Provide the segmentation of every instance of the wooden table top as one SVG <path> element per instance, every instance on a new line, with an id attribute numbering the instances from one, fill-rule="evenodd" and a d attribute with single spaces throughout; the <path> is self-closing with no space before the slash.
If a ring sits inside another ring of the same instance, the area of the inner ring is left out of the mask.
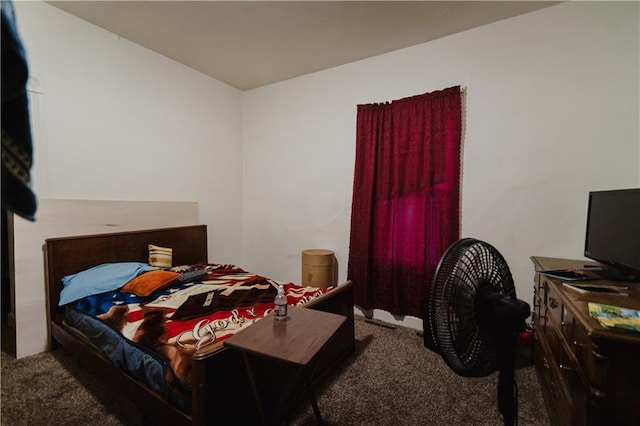
<path id="1" fill-rule="evenodd" d="M 244 352 L 261 356 L 272 359 L 294 363 L 305 367 L 336 332 L 346 319 L 345 316 L 307 308 L 289 306 L 288 313 L 289 318 L 285 321 L 275 321 L 273 314 L 260 319 L 250 326 L 224 341 L 225 346 Z"/>

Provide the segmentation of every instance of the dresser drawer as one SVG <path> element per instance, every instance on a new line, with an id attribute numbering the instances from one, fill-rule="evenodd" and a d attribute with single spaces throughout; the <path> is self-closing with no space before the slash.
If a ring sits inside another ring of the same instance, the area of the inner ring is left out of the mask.
<path id="1" fill-rule="evenodd" d="M 576 358 L 586 379 L 593 387 L 602 387 L 606 381 L 607 356 L 601 352 L 599 348 L 588 335 L 584 327 L 578 324 L 574 327 L 573 350 Z"/>
<path id="2" fill-rule="evenodd" d="M 544 304 L 542 300 L 542 294 L 543 290 L 540 287 L 539 282 L 536 282 L 536 285 L 534 287 L 533 301 L 532 318 L 532 322 L 538 325 L 541 314 L 544 315 L 542 311 L 544 308 Z"/>
<path id="3" fill-rule="evenodd" d="M 550 317 L 545 328 L 544 326 L 544 336 L 543 338 L 548 346 L 547 353 L 547 361 L 553 365 L 558 366 L 560 362 L 561 357 L 563 353 L 563 343 L 561 338 L 558 334 L 555 323 L 556 322 L 552 319 Z"/>
<path id="4" fill-rule="evenodd" d="M 546 346 L 544 338 L 536 341 L 536 346 L 534 352 L 534 362 L 542 385 L 543 393 L 549 409 L 549 415 L 553 425 L 571 425 L 571 404 L 554 367 L 555 361 L 552 356 L 548 351 L 550 348 Z"/>
<path id="5" fill-rule="evenodd" d="M 546 305 L 549 317 L 554 320 L 558 324 L 560 324 L 562 320 L 562 315 L 563 305 L 555 287 L 552 283 L 545 281 L 544 286 L 547 290 L 547 298 Z"/>
<path id="6" fill-rule="evenodd" d="M 562 318 L 559 327 L 561 335 L 567 349 L 571 355 L 571 357 L 576 358 L 575 353 L 575 346 L 573 343 L 575 339 L 574 335 L 577 321 L 574 316 L 565 304 L 562 307 Z"/>
<path id="7" fill-rule="evenodd" d="M 575 319 L 571 312 L 562 301 L 558 294 L 558 288 L 548 284 L 546 292 L 548 296 L 547 299 L 546 314 L 547 320 L 553 323 L 559 336 L 559 340 L 565 343 L 570 350 L 568 343 L 573 342 L 573 338 L 575 323 Z"/>
<path id="8" fill-rule="evenodd" d="M 536 284 L 534 288 L 534 314 L 533 319 L 534 323 L 537 327 L 540 333 L 546 325 L 547 311 L 547 293 L 548 285 L 538 274 L 537 276 Z"/>

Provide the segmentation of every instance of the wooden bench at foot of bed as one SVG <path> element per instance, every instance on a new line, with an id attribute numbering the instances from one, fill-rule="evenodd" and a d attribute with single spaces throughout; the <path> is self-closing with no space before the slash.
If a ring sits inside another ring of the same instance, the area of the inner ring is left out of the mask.
<path id="1" fill-rule="evenodd" d="M 84 270 L 102 263 L 131 261 L 148 262 L 148 243 L 173 248 L 173 265 L 208 263 L 206 224 L 191 226 L 55 238 L 47 239 L 44 246 L 45 258 L 45 275 L 48 303 L 48 321 L 52 350 L 58 347 L 70 353 L 102 382 L 137 406 L 146 423 L 162 425 L 255 424 L 259 416 L 251 395 L 249 381 L 240 355 L 236 352 L 220 346 L 205 352 L 196 352 L 192 358 L 192 396 L 191 413 L 186 413 L 165 401 L 162 396 L 150 389 L 143 383 L 113 366 L 110 360 L 80 333 L 64 324 L 64 309 L 58 306 L 59 296 L 62 286 L 61 277 Z M 319 381 L 338 364 L 355 350 L 353 301 L 352 283 L 348 281 L 310 302 L 304 307 L 344 315 L 347 319 L 328 344 L 326 352 L 312 381 Z M 277 369 L 271 364 L 256 367 L 258 375 L 269 376 L 278 374 Z M 231 409 L 242 405 L 242 410 Z M 274 385 L 274 392 L 281 391 Z"/>

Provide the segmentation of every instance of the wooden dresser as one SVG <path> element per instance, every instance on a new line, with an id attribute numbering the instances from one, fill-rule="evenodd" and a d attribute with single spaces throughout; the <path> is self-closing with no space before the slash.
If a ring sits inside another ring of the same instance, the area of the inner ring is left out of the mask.
<path id="1" fill-rule="evenodd" d="M 602 280 L 588 281 L 583 283 L 629 286 L 630 296 L 583 293 L 562 286 L 563 280 L 548 277 L 538 272 L 542 270 L 580 267 L 593 262 L 542 257 L 532 257 L 536 272 L 535 277 L 534 308 L 532 313 L 535 333 L 534 360 L 552 425 L 636 425 L 640 425 L 640 333 L 607 329 L 601 326 L 596 319 L 589 317 L 588 302 L 592 302 L 640 310 L 640 283 L 625 283 Z"/>

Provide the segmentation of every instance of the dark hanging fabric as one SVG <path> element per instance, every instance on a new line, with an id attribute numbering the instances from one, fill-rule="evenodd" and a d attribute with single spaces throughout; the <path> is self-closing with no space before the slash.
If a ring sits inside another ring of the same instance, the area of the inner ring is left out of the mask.
<path id="1" fill-rule="evenodd" d="M 440 258 L 448 246 L 460 238 L 460 190 L 462 111 L 460 86 L 456 87 L 381 104 L 358 105 L 357 116 L 356 147 L 348 269 L 348 278 L 354 281 L 355 304 L 364 310 L 381 309 L 397 315 L 422 316 L 421 304 L 428 294 L 432 278 Z"/>
<path id="2" fill-rule="evenodd" d="M 1 135 L 2 149 L 1 153 L 2 205 L 2 210 L 15 213 L 28 220 L 34 220 L 37 207 L 36 197 L 30 186 L 30 174 L 32 163 L 32 141 L 26 85 L 28 78 L 28 68 L 26 55 L 17 30 L 15 15 L 12 2 L 7 0 L 2 0 L 1 5 L 2 27 L 1 32 Z"/>

